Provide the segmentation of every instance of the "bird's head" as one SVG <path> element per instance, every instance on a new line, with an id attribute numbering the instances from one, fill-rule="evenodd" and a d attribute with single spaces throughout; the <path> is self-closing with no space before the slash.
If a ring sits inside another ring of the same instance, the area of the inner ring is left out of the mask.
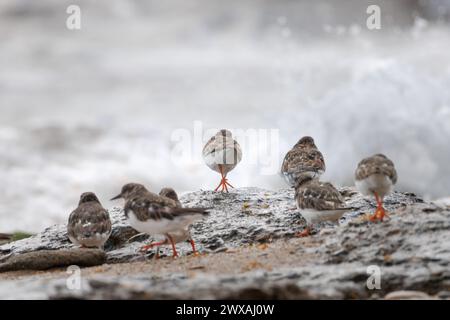
<path id="1" fill-rule="evenodd" d="M 178 196 L 174 189 L 166 187 L 166 188 L 161 189 L 159 195 L 162 196 L 169 198 L 177 202 L 179 201 Z"/>
<path id="2" fill-rule="evenodd" d="M 215 136 L 217 137 L 215 138 L 219 138 L 223 139 L 223 137 L 230 138 L 232 138 L 232 134 L 231 131 L 230 131 L 226 129 L 221 129 L 221 130 L 217 132 Z"/>
<path id="3" fill-rule="evenodd" d="M 388 159 L 384 154 L 378 153 L 380 154 L 376 154 L 372 157 L 376 158 L 383 159 Z"/>
<path id="4" fill-rule="evenodd" d="M 310 163 L 312 171 L 313 170 L 314 171 L 325 170 L 325 164 L 323 156 L 321 152 L 317 150 L 311 150 L 308 154 L 308 163 Z"/>
<path id="5" fill-rule="evenodd" d="M 145 187 L 144 185 L 136 183 L 128 183 L 123 186 L 121 190 L 120 194 L 119 194 L 111 199 L 112 200 L 123 199 L 127 200 L 134 196 L 139 195 L 148 191 Z"/>
<path id="6" fill-rule="evenodd" d="M 317 148 L 316 146 L 313 138 L 309 136 L 304 136 L 298 141 L 294 147 L 312 148 Z"/>
<path id="7" fill-rule="evenodd" d="M 95 202 L 100 203 L 100 202 L 95 193 L 91 192 L 86 192 L 82 194 L 81 194 L 79 202 L 79 206 L 80 205 L 83 203 L 91 202 Z"/>

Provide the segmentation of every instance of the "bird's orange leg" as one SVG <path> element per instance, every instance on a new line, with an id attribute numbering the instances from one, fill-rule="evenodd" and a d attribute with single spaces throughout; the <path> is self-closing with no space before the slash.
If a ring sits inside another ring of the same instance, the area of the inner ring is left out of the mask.
<path id="1" fill-rule="evenodd" d="M 223 187 L 224 187 L 226 192 L 228 193 L 229 192 L 228 189 L 227 185 L 225 181 L 226 181 L 226 179 L 222 181 Z"/>
<path id="2" fill-rule="evenodd" d="M 222 165 L 218 165 L 221 175 L 221 181 L 220 183 L 214 191 L 218 191 L 220 187 L 221 188 L 220 192 L 226 191 L 228 194 L 228 186 L 232 188 L 234 188 L 228 181 L 226 178 L 226 176 L 224 176 L 223 171 Z"/>
<path id="3" fill-rule="evenodd" d="M 141 247 L 140 250 L 141 252 L 145 252 L 148 251 L 148 250 L 153 248 L 153 247 L 162 245 L 166 244 L 166 241 L 163 241 L 159 242 L 154 242 L 152 243 Z"/>
<path id="4" fill-rule="evenodd" d="M 382 200 L 376 192 L 374 192 L 375 197 L 377 204 L 377 208 L 374 214 L 369 217 L 369 220 L 374 222 L 377 221 L 383 221 L 384 218 L 389 216 L 388 215 L 383 206 L 383 202 Z"/>
<path id="5" fill-rule="evenodd" d="M 199 254 L 197 250 L 196 249 L 195 243 L 194 243 L 193 239 L 190 239 L 189 241 L 192 247 L 193 253 L 194 256 L 198 256 Z"/>
<path id="6" fill-rule="evenodd" d="M 296 234 L 295 236 L 298 237 L 307 237 L 311 235 L 310 231 L 311 231 L 309 226 L 307 226 L 303 231 Z"/>
<path id="7" fill-rule="evenodd" d="M 168 234 L 166 235 L 170 242 L 172 246 L 173 254 L 173 258 L 179 257 L 178 256 L 178 254 L 176 250 L 175 244 L 172 237 Z"/>

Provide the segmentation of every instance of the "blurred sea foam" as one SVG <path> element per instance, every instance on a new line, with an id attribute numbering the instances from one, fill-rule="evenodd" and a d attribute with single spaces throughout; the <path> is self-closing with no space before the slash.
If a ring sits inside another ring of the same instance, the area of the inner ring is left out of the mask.
<path id="1" fill-rule="evenodd" d="M 193 130 L 195 120 L 201 120 L 204 128 L 259 129 L 279 129 L 280 139 L 279 159 L 303 135 L 312 135 L 327 159 L 327 173 L 323 177 L 339 185 L 352 185 L 353 172 L 359 159 L 376 152 L 383 152 L 395 161 L 399 175 L 398 189 L 412 191 L 433 198 L 448 196 L 450 192 L 450 56 L 449 1 L 382 1 L 382 30 L 369 32 L 365 27 L 367 1 L 358 0 L 330 1 L 116 1 L 8 0 L 0 2 L 0 180 L 3 186 L 0 196 L 0 231 L 26 230 L 37 231 L 53 223 L 64 222 L 76 204 L 80 193 L 89 190 L 96 191 L 107 208 L 113 205 L 107 201 L 127 181 L 142 181 L 156 191 L 163 186 L 172 186 L 182 192 L 203 188 L 214 188 L 218 183 L 218 176 L 201 163 L 179 163 L 172 161 L 172 133 L 178 128 Z M 228 176 L 235 186 L 285 187 L 278 174 L 262 175 L 260 166 L 243 163 Z M 79 3 L 82 11 L 82 30 L 70 31 L 65 28 L 66 6 Z"/>

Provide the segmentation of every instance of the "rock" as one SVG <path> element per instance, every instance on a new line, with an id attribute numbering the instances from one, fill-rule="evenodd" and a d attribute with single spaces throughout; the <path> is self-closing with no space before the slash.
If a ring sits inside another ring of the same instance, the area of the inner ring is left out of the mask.
<path id="1" fill-rule="evenodd" d="M 349 205 L 356 209 L 346 214 L 338 227 L 328 224 L 318 226 L 319 231 L 289 253 L 300 261 L 305 257 L 313 255 L 313 260 L 303 263 L 301 267 L 294 265 L 277 266 L 275 260 L 273 271 L 261 271 L 257 264 L 237 274 L 211 274 L 204 270 L 196 270 L 196 277 L 191 277 L 188 272 L 175 273 L 137 274 L 128 276 L 98 275 L 83 278 L 83 289 L 79 291 L 68 290 L 62 279 L 51 279 L 40 287 L 34 282 L 21 283 L 23 291 L 11 293 L 14 298 L 26 290 L 42 290 L 46 298 L 59 299 L 71 298 L 102 299 L 217 299 L 225 298 L 344 299 L 393 298 L 388 294 L 398 291 L 420 291 L 431 297 L 446 298 L 450 284 L 450 211 L 447 207 L 424 202 L 414 194 L 396 192 L 386 199 L 386 205 L 390 218 L 382 223 L 371 223 L 364 219 L 364 214 L 374 212 L 375 203 L 363 197 L 352 188 L 341 188 L 341 192 Z M 200 250 L 209 252 L 208 256 L 225 255 L 222 259 L 231 259 L 241 248 L 263 243 L 277 243 L 279 238 L 287 241 L 304 228 L 304 222 L 298 210 L 294 209 L 293 190 L 287 189 L 272 191 L 255 188 L 233 189 L 229 194 L 202 191 L 192 192 L 180 198 L 184 206 L 212 207 L 210 215 L 192 226 L 192 235 Z M 156 250 L 151 250 L 145 255 L 138 253 L 139 246 L 154 239 L 147 236 L 137 236 L 124 219 L 120 208 L 114 208 L 110 211 L 113 222 L 113 236 L 105 247 L 107 263 L 112 263 L 148 260 L 154 256 Z M 30 251 L 66 249 L 73 247 L 67 240 L 64 226 L 54 226 L 31 238 L 0 246 L 0 261 Z M 367 285 L 369 265 L 380 268 L 380 289 L 369 290 Z M 188 244 L 181 243 L 176 245 L 182 256 L 190 254 L 191 250 Z M 161 255 L 171 255 L 171 246 L 161 247 Z M 254 248 L 265 254 L 259 245 Z"/>
<path id="2" fill-rule="evenodd" d="M 450 291 L 448 290 L 443 290 L 445 291 L 441 291 L 437 293 L 437 297 L 441 299 L 443 299 L 450 300 Z"/>
<path id="3" fill-rule="evenodd" d="M 86 267 L 99 265 L 106 262 L 106 255 L 102 250 L 94 249 L 63 249 L 59 250 L 43 250 L 15 255 L 3 260 L 0 264 L 0 272 L 14 271 L 19 270 L 46 270 L 52 268 L 63 267 L 72 265 L 76 265 L 80 267 Z"/>
<path id="4" fill-rule="evenodd" d="M 449 212 L 442 208 L 428 204 L 419 203 L 413 206 L 403 207 L 391 214 L 391 219 L 380 224 L 366 223 L 351 223 L 336 229 L 335 236 L 331 236 L 323 248 L 323 253 L 329 255 L 328 263 L 333 264 L 341 262 L 358 262 L 366 264 L 389 265 L 407 264 L 413 261 L 438 262 L 443 265 L 448 265 L 450 261 L 450 225 Z"/>
<path id="5" fill-rule="evenodd" d="M 435 299 L 427 294 L 427 293 L 419 291 L 408 291 L 404 290 L 402 291 L 395 291 L 388 294 L 383 298 L 386 300 L 428 300 Z"/>
<path id="6" fill-rule="evenodd" d="M 192 235 L 200 249 L 205 248 L 212 252 L 222 248 L 238 247 L 247 244 L 268 242 L 281 238 L 288 238 L 304 228 L 304 222 L 298 210 L 291 210 L 296 207 L 293 198 L 294 194 L 292 189 L 284 189 L 272 191 L 256 188 L 233 189 L 229 194 L 207 191 L 198 191 L 184 195 L 180 199 L 184 206 L 212 208 L 209 217 L 193 225 L 191 229 Z M 126 222 L 122 209 L 114 206 L 109 212 L 112 222 L 112 235 L 105 245 L 108 263 L 115 263 L 140 260 L 146 257 L 139 252 L 139 247 L 156 239 L 146 235 L 135 237 L 138 233 Z M 74 247 L 67 238 L 66 225 L 57 225 L 48 228 L 36 235 L 26 239 L 0 246 L 0 255 L 13 254 L 13 255 L 41 250 L 52 250 L 65 249 Z M 371 211 L 374 207 L 373 203 L 364 198 L 352 188 L 344 188 L 340 191 L 346 197 L 348 204 L 357 209 L 347 214 L 343 221 L 359 215 L 363 212 Z M 423 201 L 412 194 L 395 193 L 386 199 L 386 205 L 389 210 L 415 203 L 419 203 Z M 181 254 L 190 254 L 190 246 L 187 244 L 178 244 Z M 161 247 L 161 256 L 171 255 L 171 247 Z M 243 207 L 252 212 L 252 214 L 242 213 Z M 154 253 L 149 251 L 148 258 L 152 257 Z"/>
<path id="7" fill-rule="evenodd" d="M 12 238 L 12 234 L 10 234 L 0 233 L 0 240 L 10 240 Z"/>
<path id="8" fill-rule="evenodd" d="M 0 260 L 2 259 L 2 255 L 15 255 L 44 250 L 48 251 L 75 248 L 77 247 L 70 242 L 67 235 L 67 229 L 66 225 L 55 225 L 45 229 L 43 232 L 25 239 L 13 242 L 0 246 Z M 107 257 L 114 261 L 115 261 L 114 251 L 125 246 L 129 245 L 128 240 L 139 233 L 126 223 L 122 208 L 114 207 L 109 212 L 113 225 L 111 235 L 105 245 L 105 250 L 113 253 Z M 144 236 L 135 240 L 142 240 L 150 238 L 148 236 Z"/>

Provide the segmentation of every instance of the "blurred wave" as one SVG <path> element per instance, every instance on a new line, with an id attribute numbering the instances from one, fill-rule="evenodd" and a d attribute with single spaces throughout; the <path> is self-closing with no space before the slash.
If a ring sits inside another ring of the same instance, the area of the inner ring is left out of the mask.
<path id="1" fill-rule="evenodd" d="M 194 121 L 201 120 L 205 128 L 280 129 L 279 159 L 302 135 L 311 134 L 326 157 L 327 171 L 324 178 L 342 185 L 352 184 L 353 171 L 359 159 L 376 152 L 384 152 L 396 162 L 399 175 L 398 189 L 417 192 L 427 197 L 449 196 L 450 80 L 449 1 L 382 1 L 382 30 L 370 31 L 365 28 L 367 1 L 154 1 L 115 1 L 9 0 L 0 2 L 0 176 L 4 189 L 0 196 L 0 228 L 3 233 L 19 229 L 35 231 L 56 222 L 64 222 L 81 192 L 89 190 L 96 191 L 107 207 L 113 205 L 107 201 L 126 180 L 142 181 L 156 191 L 163 186 L 172 186 L 183 192 L 217 185 L 218 176 L 200 162 L 180 163 L 173 161 L 171 135 L 177 127 L 192 130 Z M 277 188 L 285 185 L 277 174 L 263 175 L 259 166 L 244 162 L 229 175 L 233 185 Z M 65 28 L 66 8 L 69 4 L 80 4 L 82 11 L 82 30 L 70 31 Z M 253 146 L 263 150 L 266 145 Z"/>

